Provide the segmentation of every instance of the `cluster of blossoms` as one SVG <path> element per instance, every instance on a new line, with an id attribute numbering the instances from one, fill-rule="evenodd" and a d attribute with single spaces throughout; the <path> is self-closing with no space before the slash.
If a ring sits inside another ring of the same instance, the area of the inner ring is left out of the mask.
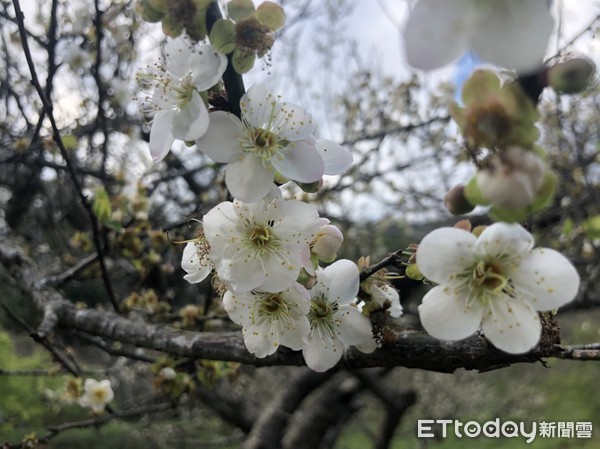
<path id="1" fill-rule="evenodd" d="M 323 269 L 319 268 L 319 261 L 334 262 L 343 239 L 341 232 L 326 219 L 320 217 L 315 206 L 295 200 L 284 200 L 277 184 L 293 181 L 307 191 L 316 191 L 322 184 L 324 175 L 342 175 L 352 163 L 352 156 L 347 150 L 331 141 L 317 139 L 314 135 L 315 126 L 311 116 L 303 107 L 283 101 L 259 84 L 250 88 L 240 99 L 240 116 L 220 110 L 208 112 L 208 98 L 218 85 L 227 65 L 226 57 L 210 45 L 194 45 L 186 37 L 177 37 L 165 45 L 162 57 L 156 66 L 138 75 L 138 82 L 147 94 L 141 100 L 144 111 L 153 118 L 149 144 L 152 157 L 157 162 L 165 157 L 176 139 L 196 143 L 196 148 L 218 163 L 225 164 L 225 184 L 235 200 L 220 203 L 205 215 L 197 235 L 184 249 L 182 266 L 190 283 L 200 282 L 214 270 L 224 288 L 223 304 L 232 320 L 242 326 L 246 347 L 259 358 L 270 355 L 281 345 L 303 352 L 308 366 L 319 371 L 329 369 L 338 362 L 346 348 L 353 345 L 364 351 L 373 351 L 376 346 L 368 320 L 353 303 L 359 291 L 359 272 L 356 264 L 342 259 Z M 278 20 L 277 8 L 270 4 L 253 12 L 248 5 L 248 20 Z"/>
<path id="2" fill-rule="evenodd" d="M 229 63 L 224 53 L 230 53 L 234 70 L 241 74 L 251 68 L 256 57 L 264 56 L 273 45 L 273 33 L 283 25 L 285 17 L 280 7 L 268 1 L 256 9 L 250 0 L 233 0 L 227 8 L 228 19 L 219 20 L 207 35 L 214 46 L 193 44 L 185 37 L 177 37 L 165 45 L 163 56 L 156 66 L 138 76 L 138 82 L 147 93 L 141 100 L 144 111 L 153 119 L 150 137 L 150 153 L 157 163 L 167 155 L 176 139 L 184 141 L 224 167 L 225 183 L 234 200 L 220 203 L 205 215 L 194 239 L 188 242 L 183 252 L 182 266 L 190 283 L 199 283 L 215 272 L 225 309 L 232 321 L 241 326 L 246 348 L 257 357 L 267 357 L 283 346 L 302 352 L 307 365 L 318 372 L 332 368 L 350 345 L 369 353 L 377 348 L 369 321 L 357 306 L 360 281 L 359 267 L 349 260 L 335 260 L 344 236 L 310 204 L 284 198 L 277 185 L 292 181 L 308 192 L 316 191 L 322 184 L 324 175 L 342 175 L 352 163 L 351 153 L 333 142 L 315 138 L 313 117 L 302 107 L 284 101 L 261 84 L 254 85 L 241 98 L 238 116 L 223 110 L 209 110 L 209 98 L 224 94 L 220 81 Z M 564 256 L 550 249 L 533 249 L 533 237 L 519 225 L 498 223 L 485 229 L 479 236 L 457 228 L 440 228 L 425 237 L 418 248 L 417 265 L 421 274 L 438 285 L 428 292 L 419 308 L 422 324 L 433 337 L 451 340 L 464 338 L 480 328 L 498 349 L 513 353 L 526 352 L 537 344 L 542 329 L 537 311 L 552 310 L 573 299 L 580 283 L 577 272 Z M 534 104 L 513 80 L 505 82 L 494 72 L 478 70 L 464 86 L 461 104 L 452 105 L 451 112 L 479 169 L 473 179 L 460 189 L 461 210 L 490 204 L 492 217 L 515 221 L 547 204 L 553 196 L 556 178 L 545 166 L 542 151 L 534 145 L 539 135 L 535 126 L 538 115 Z M 427 70 L 446 64 L 471 47 L 483 59 L 527 74 L 539 68 L 554 23 L 545 0 L 519 0 L 438 2 L 434 0 L 419 0 L 406 26 L 407 57 L 410 65 Z M 366 311 L 383 308 L 394 318 L 402 313 L 397 291 L 389 285 L 385 271 L 366 280 L 361 287 L 372 299 Z M 143 14 L 168 25 L 180 11 L 159 2 L 156 11 L 152 2 L 139 1 Z M 514 52 L 509 39 L 519 42 L 520 52 Z M 180 36 L 180 29 L 169 35 Z M 321 262 L 332 263 L 321 269 Z"/>
<path id="3" fill-rule="evenodd" d="M 204 216 L 202 231 L 184 250 L 182 266 L 188 273 L 185 278 L 191 282 L 200 282 L 214 269 L 226 289 L 223 299 L 225 309 L 233 321 L 241 326 L 247 349 L 258 357 L 264 357 L 274 353 L 280 345 L 296 350 L 302 350 L 308 366 L 317 371 L 323 371 L 335 366 L 348 346 L 356 345 L 360 350 L 372 352 L 376 346 L 369 321 L 353 304 L 359 290 L 359 273 L 357 265 L 348 260 L 339 260 L 324 269 L 314 265 L 320 260 L 332 260 L 342 241 L 341 232 L 320 216 L 314 206 L 295 200 L 284 200 L 278 189 L 273 188 L 268 196 L 255 203 L 237 201 L 220 203 Z"/>

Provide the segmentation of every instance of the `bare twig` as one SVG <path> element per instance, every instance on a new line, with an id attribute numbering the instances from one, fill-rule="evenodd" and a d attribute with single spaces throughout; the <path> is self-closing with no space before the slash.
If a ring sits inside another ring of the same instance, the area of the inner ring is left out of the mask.
<path id="1" fill-rule="evenodd" d="M 105 262 L 100 235 L 98 220 L 87 198 L 83 192 L 83 188 L 63 142 L 53 114 L 53 106 L 39 82 L 28 44 L 26 31 L 24 23 L 24 15 L 20 6 L 19 0 L 12 0 L 14 7 L 22 45 L 28 66 L 31 74 L 32 82 L 42 102 L 44 110 L 48 116 L 53 132 L 53 138 L 59 149 L 68 169 L 70 176 L 78 194 L 81 202 L 87 213 L 91 224 L 94 244 L 97 252 L 105 287 L 110 300 L 115 310 L 119 312 L 119 304 L 115 295 Z"/>

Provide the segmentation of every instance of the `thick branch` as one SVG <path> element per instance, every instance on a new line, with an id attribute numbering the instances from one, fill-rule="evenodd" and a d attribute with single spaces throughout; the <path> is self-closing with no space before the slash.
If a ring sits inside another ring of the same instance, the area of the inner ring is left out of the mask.
<path id="1" fill-rule="evenodd" d="M 300 352 L 282 348 L 271 356 L 259 359 L 248 352 L 240 332 L 230 332 L 224 333 L 177 331 L 168 326 L 153 325 L 140 322 L 135 322 L 111 312 L 98 310 L 78 309 L 55 289 L 41 286 L 39 281 L 44 278 L 39 269 L 17 244 L 15 238 L 0 239 L 0 261 L 21 290 L 30 297 L 44 313 L 44 318 L 38 330 L 38 334 L 45 335 L 58 326 L 82 331 L 86 333 L 119 341 L 124 344 L 161 351 L 176 356 L 198 359 L 233 361 L 259 366 L 290 365 L 305 365 Z M 355 348 L 349 348 L 339 365 L 354 368 L 379 366 L 384 367 L 402 366 L 449 373 L 461 368 L 483 371 L 491 370 L 517 363 L 534 363 L 545 357 L 559 357 L 565 352 L 560 345 L 559 330 L 552 320 L 545 318 L 542 337 L 538 346 L 526 354 L 510 354 L 497 350 L 480 333 L 463 340 L 454 342 L 439 341 L 420 331 L 406 331 L 395 334 L 388 332 L 383 337 L 383 347 L 370 354 L 363 354 Z"/>

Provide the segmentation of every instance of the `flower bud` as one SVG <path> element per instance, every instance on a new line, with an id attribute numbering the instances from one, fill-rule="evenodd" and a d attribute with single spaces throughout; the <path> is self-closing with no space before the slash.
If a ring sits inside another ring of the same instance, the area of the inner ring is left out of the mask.
<path id="1" fill-rule="evenodd" d="M 325 225 L 318 231 L 311 244 L 311 249 L 312 253 L 316 254 L 319 260 L 327 262 L 333 261 L 337 255 L 337 251 L 343 241 L 343 235 L 339 229 L 332 225 Z"/>
<path id="2" fill-rule="evenodd" d="M 476 176 L 476 183 L 483 197 L 495 206 L 505 209 L 522 209 L 531 205 L 543 184 L 545 169 L 544 164 L 534 152 L 525 150 L 519 147 L 513 146 L 499 154 L 493 156 L 489 161 L 488 167 L 479 171 Z"/>
<path id="3" fill-rule="evenodd" d="M 466 214 L 472 211 L 475 207 L 469 202 L 465 196 L 464 189 L 464 185 L 460 184 L 453 188 L 448 192 L 444 198 L 444 202 L 447 209 L 454 215 L 461 215 Z"/>
<path id="4" fill-rule="evenodd" d="M 556 92 L 567 94 L 571 94 L 581 92 L 588 86 L 595 71 L 595 67 L 592 61 L 585 58 L 578 57 L 562 62 L 556 64 L 548 68 L 548 85 L 552 87 Z"/>

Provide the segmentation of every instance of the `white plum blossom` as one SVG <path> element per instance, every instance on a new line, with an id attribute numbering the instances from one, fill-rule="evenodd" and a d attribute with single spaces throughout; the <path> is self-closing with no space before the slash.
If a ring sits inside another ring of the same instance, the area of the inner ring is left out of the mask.
<path id="1" fill-rule="evenodd" d="M 277 197 L 264 199 L 256 203 L 230 202 L 223 202 L 211 209 L 203 218 L 204 235 L 210 246 L 210 257 L 221 280 L 233 291 L 238 293 L 256 290 L 271 292 L 279 292 L 289 287 L 296 281 L 302 267 L 310 263 L 310 243 L 322 225 L 317 210 L 314 206 L 295 200 L 285 200 Z"/>
<path id="2" fill-rule="evenodd" d="M 112 389 L 110 381 L 105 379 L 99 382 L 90 378 L 85 380 L 84 387 L 84 393 L 79 399 L 79 403 L 81 406 L 91 408 L 94 413 L 99 413 L 103 411 L 108 403 L 112 401 L 114 397 L 114 393 Z"/>
<path id="3" fill-rule="evenodd" d="M 182 269 L 187 273 L 183 278 L 190 283 L 198 283 L 204 280 L 211 273 L 213 266 L 210 257 L 210 247 L 204 236 L 201 235 L 186 244 L 183 253 L 181 265 Z"/>
<path id="4" fill-rule="evenodd" d="M 241 120 L 232 114 L 222 111 L 211 112 L 211 123 L 206 133 L 197 142 L 198 148 L 216 162 L 227 163 L 225 170 L 225 182 L 233 197 L 244 202 L 256 202 L 263 198 L 272 189 L 276 174 L 286 179 L 308 184 L 320 181 L 324 174 L 342 174 L 352 163 L 352 155 L 341 146 L 329 141 L 318 141 L 313 137 L 314 125 L 311 115 L 304 109 L 296 105 L 280 101 L 280 97 L 273 95 L 263 85 L 257 84 L 250 88 L 240 101 L 241 111 Z"/>
<path id="5" fill-rule="evenodd" d="M 371 301 L 387 311 L 391 317 L 396 318 L 401 316 L 403 312 L 398 291 L 386 281 L 385 276 L 386 275 L 380 276 L 376 273 L 361 284 L 366 293 L 370 294 Z"/>
<path id="6" fill-rule="evenodd" d="M 541 65 L 554 24 L 547 0 L 454 0 L 450 1 L 430 0 L 419 0 L 410 14 L 404 33 L 404 38 L 407 60 L 411 66 L 424 70 L 432 70 L 443 66 L 457 59 L 467 50 L 472 50 L 485 61 L 523 73 L 531 72 Z"/>
<path id="7" fill-rule="evenodd" d="M 421 273 L 428 279 L 439 284 L 426 294 L 418 310 L 425 330 L 433 337 L 444 340 L 459 340 L 467 337 L 480 328 L 492 344 L 503 351 L 511 353 L 525 353 L 538 343 L 541 332 L 541 324 L 537 312 L 553 310 L 573 300 L 579 288 L 579 275 L 571 263 L 557 251 L 546 248 L 533 248 L 534 243 L 532 235 L 519 224 L 495 223 L 484 230 L 478 238 L 466 230 L 454 228 L 439 228 L 425 236 L 419 245 L 417 253 L 417 265 Z"/>
<path id="8" fill-rule="evenodd" d="M 90 57 L 90 53 L 82 48 L 80 44 L 76 42 L 70 42 L 65 46 L 62 61 L 66 63 L 73 72 L 78 72 L 85 69 L 89 65 L 91 61 Z"/>
<path id="9" fill-rule="evenodd" d="M 186 141 L 193 141 L 201 137 L 207 130 L 209 123 L 209 114 L 201 94 L 217 84 L 220 80 L 227 66 L 227 58 L 209 45 L 195 45 L 183 37 L 179 37 L 168 42 L 163 49 L 163 55 L 157 63 L 147 71 L 138 73 L 137 80 L 142 90 L 147 92 L 146 96 L 140 98 L 141 108 L 144 113 L 152 117 L 152 123 L 149 146 L 152 159 L 156 162 L 160 161 L 168 154 L 175 139 Z"/>
<path id="10" fill-rule="evenodd" d="M 376 343 L 372 335 L 371 325 L 368 319 L 352 304 L 359 290 L 359 275 L 358 266 L 349 260 L 341 259 L 324 269 L 316 270 L 316 283 L 310 290 L 311 304 L 308 316 L 311 328 L 308 345 L 303 349 L 303 355 L 307 365 L 313 370 L 321 372 L 332 368 L 341 358 L 346 348 L 350 346 L 357 346 L 362 352 L 371 352 L 376 349 Z"/>
<path id="11" fill-rule="evenodd" d="M 245 344 L 249 352 L 260 358 L 273 354 L 281 344 L 294 350 L 300 350 L 306 347 L 310 326 L 307 316 L 310 309 L 310 296 L 306 289 L 299 284 L 295 283 L 287 289 L 280 292 L 267 292 L 255 291 L 239 293 L 227 291 L 223 298 L 223 306 L 232 320 L 243 327 L 243 335 Z"/>
<path id="12" fill-rule="evenodd" d="M 477 185 L 483 197 L 491 203 L 500 207 L 508 209 L 523 209 L 532 203 L 544 182 L 544 175 L 546 171 L 543 161 L 532 151 L 528 151 L 516 146 L 511 146 L 501 153 L 493 156 L 489 162 L 489 166 L 478 171 L 476 178 Z"/>

